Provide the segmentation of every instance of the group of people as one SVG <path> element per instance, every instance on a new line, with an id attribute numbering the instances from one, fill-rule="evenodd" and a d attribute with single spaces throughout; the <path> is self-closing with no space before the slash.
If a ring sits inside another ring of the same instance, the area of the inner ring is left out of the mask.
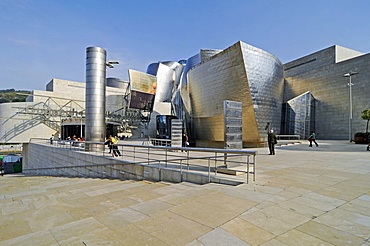
<path id="1" fill-rule="evenodd" d="M 78 137 L 75 135 L 73 135 L 72 139 L 69 135 L 66 139 L 66 140 L 81 141 L 85 141 L 85 137 L 84 136 L 80 137 Z"/>
<path id="2" fill-rule="evenodd" d="M 78 137 L 75 135 L 73 135 L 72 139 L 69 135 L 66 139 L 66 140 L 71 141 L 85 141 L 85 137 L 84 136 L 80 137 Z M 50 138 L 50 144 L 53 144 L 53 142 L 55 138 L 55 134 L 52 134 Z M 61 136 L 62 135 L 58 134 L 58 140 L 61 140 Z"/>
<path id="3" fill-rule="evenodd" d="M 69 135 L 66 139 L 68 141 L 74 141 L 72 144 L 72 146 L 78 146 L 76 145 L 78 144 L 74 142 L 80 141 L 85 141 L 85 137 L 84 136 L 80 137 L 78 137 L 75 135 L 73 135 L 72 139 Z M 56 135 L 52 134 L 49 140 L 50 140 L 50 144 L 52 145 L 54 141 L 55 137 L 55 136 Z M 61 136 L 62 135 L 58 134 L 58 140 L 61 140 Z"/>
<path id="4" fill-rule="evenodd" d="M 275 135 L 273 130 L 270 130 L 268 134 L 268 139 L 269 155 L 275 155 L 275 146 L 277 143 L 277 139 L 276 135 Z M 317 147 L 319 146 L 317 142 L 316 141 L 316 136 L 315 132 L 311 131 L 311 134 L 308 139 L 309 143 L 309 147 L 310 147 L 314 146 L 312 144 L 313 142 L 316 146 Z"/>
<path id="5" fill-rule="evenodd" d="M 122 156 L 119 150 L 117 145 L 114 145 L 118 143 L 117 137 L 113 137 L 111 134 L 107 140 L 106 138 L 105 145 L 108 145 L 109 151 L 109 153 L 112 153 L 112 156 L 117 156 L 115 157 Z M 73 137 L 68 136 L 66 139 L 68 141 L 73 141 L 72 144 L 72 146 L 78 146 L 78 142 L 82 141 L 86 141 L 85 140 L 84 136 L 80 137 L 78 137 L 75 135 L 71 136 Z M 54 138 L 54 134 L 52 134 L 50 138 L 50 144 L 53 144 Z M 57 137 L 60 139 L 60 136 Z"/>
<path id="6" fill-rule="evenodd" d="M 85 141 L 85 137 L 84 136 L 80 137 L 78 137 L 75 135 L 73 135 L 72 139 L 69 135 L 66 139 L 66 140 L 70 141 L 74 141 L 72 142 L 72 146 L 78 146 L 78 143 L 76 142 Z"/>

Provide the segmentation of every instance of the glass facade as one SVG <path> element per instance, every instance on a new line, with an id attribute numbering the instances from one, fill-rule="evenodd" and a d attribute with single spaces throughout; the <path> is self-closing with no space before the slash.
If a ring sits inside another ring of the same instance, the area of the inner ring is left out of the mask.
<path id="1" fill-rule="evenodd" d="M 315 131 L 315 108 L 314 104 L 315 100 L 310 91 L 303 94 L 290 100 L 284 104 L 283 111 L 282 133 L 285 135 L 299 135 L 301 139 L 307 139 L 310 135 L 311 131 Z"/>
<path id="2" fill-rule="evenodd" d="M 171 123 L 172 119 L 177 119 L 177 117 L 170 115 L 157 115 L 156 118 L 156 127 L 157 133 L 156 137 L 162 139 L 171 139 Z"/>

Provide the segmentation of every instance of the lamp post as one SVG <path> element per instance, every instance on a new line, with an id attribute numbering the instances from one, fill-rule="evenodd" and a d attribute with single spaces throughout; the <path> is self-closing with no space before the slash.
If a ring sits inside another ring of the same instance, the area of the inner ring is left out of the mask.
<path id="1" fill-rule="evenodd" d="M 349 84 L 348 82 L 349 88 L 349 102 L 350 106 L 349 123 L 349 141 L 352 142 L 352 120 L 353 116 L 352 95 L 352 85 L 353 85 L 351 81 L 351 77 L 356 74 L 358 74 L 358 72 L 349 72 L 345 74 L 344 73 L 343 77 L 349 77 Z"/>
<path id="2" fill-rule="evenodd" d="M 117 61 L 108 60 L 110 61 L 106 62 L 106 66 L 110 68 L 114 68 L 115 67 L 111 64 L 119 64 L 119 62 Z"/>

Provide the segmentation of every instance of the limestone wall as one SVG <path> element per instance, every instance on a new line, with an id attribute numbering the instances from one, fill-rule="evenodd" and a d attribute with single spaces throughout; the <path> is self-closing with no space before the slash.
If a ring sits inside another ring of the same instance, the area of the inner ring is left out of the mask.
<path id="1" fill-rule="evenodd" d="M 187 172 L 181 174 L 179 170 L 172 170 L 136 163 L 130 163 L 123 160 L 116 159 L 109 157 L 99 156 L 86 152 L 74 151 L 41 144 L 30 143 L 23 146 L 23 174 L 30 174 L 52 176 L 81 177 L 84 178 L 111 178 L 116 179 L 147 180 L 155 181 L 180 182 L 184 181 L 202 184 L 208 183 L 208 176 Z M 212 177 L 212 182 L 219 183 L 225 183 L 235 185 L 239 182 L 223 180 L 216 177 Z"/>
<path id="2" fill-rule="evenodd" d="M 370 53 L 340 62 L 334 63 L 319 67 L 315 69 L 309 68 L 304 68 L 309 64 L 290 69 L 285 72 L 284 102 L 310 90 L 316 100 L 315 105 L 315 110 L 316 114 L 315 121 L 315 130 L 319 139 L 348 139 L 349 131 L 349 77 L 343 77 L 344 74 L 353 71 L 359 72 L 352 77 L 353 119 L 353 125 L 352 130 L 353 134 L 359 131 L 365 131 L 366 123 L 361 117 L 362 110 L 370 108 L 370 102 L 369 98 L 370 92 L 370 72 L 369 68 L 370 62 Z M 327 59 L 324 57 L 317 60 L 328 60 L 333 55 L 323 52 L 317 55 L 323 56 L 328 55 Z"/>

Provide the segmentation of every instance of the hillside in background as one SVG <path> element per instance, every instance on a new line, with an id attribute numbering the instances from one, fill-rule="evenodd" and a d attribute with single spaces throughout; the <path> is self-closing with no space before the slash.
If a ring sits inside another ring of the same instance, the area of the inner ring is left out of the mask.
<path id="1" fill-rule="evenodd" d="M 13 102 L 23 102 L 25 101 L 27 96 L 22 94 L 30 94 L 31 92 L 32 91 L 20 90 L 10 89 L 6 89 L 4 90 L 0 90 L 0 103 Z"/>

